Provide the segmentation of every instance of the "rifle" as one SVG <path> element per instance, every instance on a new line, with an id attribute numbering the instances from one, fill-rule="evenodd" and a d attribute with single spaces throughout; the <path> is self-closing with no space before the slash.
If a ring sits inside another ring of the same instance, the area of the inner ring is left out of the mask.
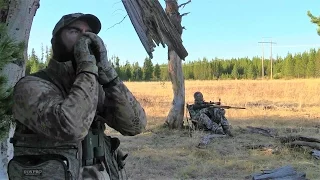
<path id="1" fill-rule="evenodd" d="M 211 104 L 213 105 L 208 105 L 208 107 L 218 108 L 229 109 L 247 109 L 244 107 L 236 107 L 232 106 L 220 105 L 215 105 Z"/>
<path id="2" fill-rule="evenodd" d="M 205 107 L 211 107 L 216 108 L 231 109 L 247 109 L 244 107 L 238 107 L 223 105 L 221 105 L 221 101 L 220 98 L 218 102 L 214 102 L 210 101 L 208 102 L 204 102 L 204 104 L 200 106 Z"/>

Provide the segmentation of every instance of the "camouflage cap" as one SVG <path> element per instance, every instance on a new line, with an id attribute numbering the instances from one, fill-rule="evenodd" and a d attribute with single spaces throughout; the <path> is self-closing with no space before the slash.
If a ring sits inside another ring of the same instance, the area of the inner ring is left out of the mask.
<path id="1" fill-rule="evenodd" d="M 95 16 L 91 14 L 75 13 L 71 13 L 73 14 L 68 14 L 63 16 L 58 22 L 55 26 L 52 32 L 52 35 L 55 36 L 59 31 L 73 22 L 77 20 L 83 20 L 87 22 L 93 33 L 98 34 L 101 29 L 101 23 L 99 19 Z"/>

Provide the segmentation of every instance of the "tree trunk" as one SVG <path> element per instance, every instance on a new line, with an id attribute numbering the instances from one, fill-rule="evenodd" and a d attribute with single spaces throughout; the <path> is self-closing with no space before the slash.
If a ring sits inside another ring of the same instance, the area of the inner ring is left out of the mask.
<path id="1" fill-rule="evenodd" d="M 170 47 L 168 47 L 168 66 L 169 76 L 171 80 L 174 95 L 173 99 L 172 106 L 167 117 L 166 122 L 170 128 L 181 128 L 183 125 L 184 110 L 185 98 L 185 91 L 184 78 L 182 68 L 182 63 L 181 59 L 174 50 Z M 180 15 L 177 0 L 166 0 L 166 6 L 165 10 L 167 15 L 170 19 L 171 23 L 175 26 L 181 37 L 183 27 L 182 29 L 181 22 L 182 16 Z"/>
<path id="2" fill-rule="evenodd" d="M 7 32 L 11 38 L 18 42 L 25 42 L 24 59 L 18 59 L 13 62 L 8 64 L 0 73 L 6 76 L 8 81 L 7 87 L 13 87 L 16 83 L 25 73 L 25 63 L 27 59 L 27 55 L 28 43 L 32 22 L 38 8 L 39 8 L 40 4 L 39 5 L 40 0 L 5 0 L 10 3 L 5 9 L 1 9 L 1 17 L 0 19 L 2 23 L 6 23 L 7 27 Z M 11 143 L 9 143 L 9 138 L 12 137 L 14 131 L 14 127 L 15 126 L 11 125 L 7 138 L 7 139 L 1 142 L 0 164 L 0 179 L 7 179 L 7 174 L 6 170 L 8 161 L 13 157 L 13 148 Z"/>

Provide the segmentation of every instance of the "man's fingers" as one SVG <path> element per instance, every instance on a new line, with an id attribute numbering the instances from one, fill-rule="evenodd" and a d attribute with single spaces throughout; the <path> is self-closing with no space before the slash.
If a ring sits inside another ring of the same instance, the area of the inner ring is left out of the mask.
<path id="1" fill-rule="evenodd" d="M 75 49 L 79 49 L 80 51 L 80 49 L 84 50 L 89 51 L 88 45 L 89 46 L 91 43 L 92 45 L 92 40 L 90 38 L 86 37 L 80 37 L 76 43 L 75 45 Z"/>
<path id="2" fill-rule="evenodd" d="M 93 33 L 89 32 L 86 32 L 82 34 L 87 37 L 89 37 L 92 41 L 92 43 L 96 46 L 100 48 L 103 48 L 104 46 L 103 40 L 97 35 Z"/>

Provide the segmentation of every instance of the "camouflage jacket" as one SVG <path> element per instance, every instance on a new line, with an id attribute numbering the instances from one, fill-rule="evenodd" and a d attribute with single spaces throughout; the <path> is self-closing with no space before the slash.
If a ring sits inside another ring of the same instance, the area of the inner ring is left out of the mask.
<path id="1" fill-rule="evenodd" d="M 93 119 L 96 113 L 105 119 L 105 123 L 119 132 L 123 135 L 135 135 L 140 133 L 145 129 L 146 123 L 146 116 L 144 110 L 136 99 L 123 83 L 107 89 L 103 89 L 94 75 L 87 73 L 80 73 L 76 78 L 71 62 L 59 62 L 51 60 L 46 70 L 48 74 L 56 84 L 53 84 L 40 78 L 31 76 L 26 76 L 17 83 L 14 89 L 14 103 L 13 108 L 14 118 L 35 132 L 55 140 L 70 141 L 78 141 L 83 139 L 86 135 Z"/>
<path id="2" fill-rule="evenodd" d="M 201 113 L 209 114 L 209 108 L 204 107 L 202 108 L 201 109 L 201 105 L 194 103 L 196 104 L 189 105 L 188 108 L 189 114 L 192 120 L 196 120 L 196 122 L 199 118 Z"/>
<path id="3" fill-rule="evenodd" d="M 16 120 L 33 132 L 51 141 L 62 142 L 81 142 L 87 134 L 93 119 L 98 115 L 109 126 L 120 132 L 122 135 L 131 136 L 141 133 L 146 128 L 146 115 L 144 110 L 134 96 L 122 82 L 115 86 L 103 89 L 99 83 L 95 75 L 88 73 L 81 73 L 76 76 L 71 62 L 59 62 L 52 59 L 45 70 L 49 77 L 53 80 L 54 84 L 38 77 L 31 76 L 27 76 L 21 79 L 16 85 L 14 89 L 14 96 L 13 115 Z M 22 130 L 17 128 L 16 133 Z"/>

